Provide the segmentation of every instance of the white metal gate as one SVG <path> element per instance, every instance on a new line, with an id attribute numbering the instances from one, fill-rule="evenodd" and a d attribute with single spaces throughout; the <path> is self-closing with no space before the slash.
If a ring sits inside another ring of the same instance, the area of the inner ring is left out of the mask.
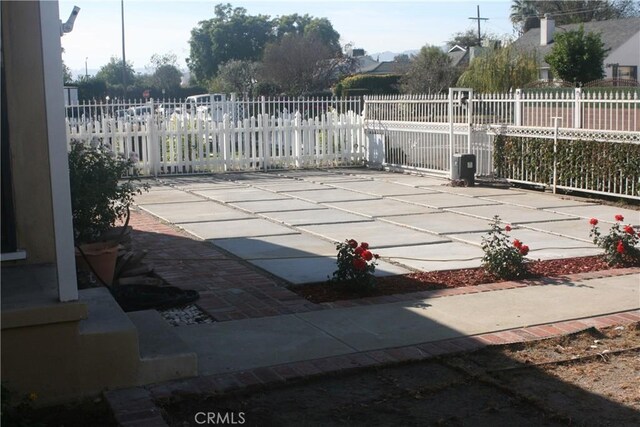
<path id="1" fill-rule="evenodd" d="M 478 176 L 488 175 L 492 174 L 492 150 L 491 137 L 487 135 L 485 125 L 472 125 L 473 90 L 468 88 L 450 88 L 448 95 L 386 96 L 365 98 L 365 129 L 369 138 L 370 150 L 370 162 L 390 168 L 398 168 L 406 170 L 424 171 L 451 177 L 451 167 L 453 154 L 476 154 Z M 371 147 L 376 147 L 375 153 L 371 152 Z"/>

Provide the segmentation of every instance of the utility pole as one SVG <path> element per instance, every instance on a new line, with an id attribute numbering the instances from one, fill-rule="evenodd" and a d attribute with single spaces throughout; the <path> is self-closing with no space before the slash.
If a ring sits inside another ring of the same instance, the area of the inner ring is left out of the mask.
<path id="1" fill-rule="evenodd" d="M 126 67 L 125 44 L 125 38 L 124 15 L 124 0 L 121 0 L 121 10 L 122 32 L 122 73 L 123 93 L 123 98 L 122 96 L 123 103 L 126 98 Z"/>
<path id="2" fill-rule="evenodd" d="M 477 17 L 471 17 L 467 19 L 475 20 L 477 21 L 478 33 L 478 46 L 481 46 L 481 26 L 480 21 L 486 21 L 490 18 L 481 18 L 480 15 L 480 8 L 478 4 L 477 7 Z"/>

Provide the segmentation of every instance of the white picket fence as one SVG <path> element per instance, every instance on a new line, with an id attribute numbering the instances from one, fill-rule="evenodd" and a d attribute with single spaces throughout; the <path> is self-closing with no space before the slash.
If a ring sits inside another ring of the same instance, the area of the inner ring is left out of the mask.
<path id="1" fill-rule="evenodd" d="M 504 94 L 476 94 L 470 89 L 452 88 L 448 95 L 403 95 L 365 97 L 363 103 L 356 99 L 339 100 L 332 98 L 262 98 L 219 103 L 203 110 L 186 112 L 179 101 L 174 103 L 153 101 L 134 104 L 84 104 L 67 108 L 67 140 L 99 138 L 111 144 L 115 152 L 136 155 L 140 173 L 147 176 L 168 174 L 206 173 L 247 170 L 266 170 L 278 168 L 327 167 L 370 164 L 434 173 L 444 176 L 451 176 L 451 159 L 454 154 L 476 154 L 478 176 L 493 175 L 493 139 L 495 134 L 541 138 L 554 138 L 556 117 L 561 134 L 605 142 L 640 144 L 640 96 L 637 88 L 595 91 L 578 89 L 551 91 L 518 90 Z"/>
<path id="2" fill-rule="evenodd" d="M 114 153 L 137 158 L 138 173 L 145 176 L 153 176 L 169 174 L 213 173 L 218 172 L 313 167 L 331 167 L 364 164 L 366 146 L 362 116 L 353 112 L 341 114 L 334 112 L 305 120 L 300 113 L 287 117 L 273 117 L 266 114 L 234 121 L 226 114 L 220 123 L 194 115 L 144 117 L 136 121 L 114 118 L 73 123 L 67 118 L 68 140 L 90 140 L 97 137 L 112 147 Z"/>

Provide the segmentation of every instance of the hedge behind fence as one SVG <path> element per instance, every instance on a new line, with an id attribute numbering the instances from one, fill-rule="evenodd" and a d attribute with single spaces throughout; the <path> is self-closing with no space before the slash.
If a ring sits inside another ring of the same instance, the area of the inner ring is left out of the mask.
<path id="1" fill-rule="evenodd" d="M 579 189 L 606 192 L 613 195 L 640 196 L 640 144 L 573 140 L 559 140 L 557 156 L 557 185 Z M 497 136 L 494 143 L 494 164 L 499 177 L 515 180 L 548 185 L 553 185 L 553 140 L 537 138 Z"/>

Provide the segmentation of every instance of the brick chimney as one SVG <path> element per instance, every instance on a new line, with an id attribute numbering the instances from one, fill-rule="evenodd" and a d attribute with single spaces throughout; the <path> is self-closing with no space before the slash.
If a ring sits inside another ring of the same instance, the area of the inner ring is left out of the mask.
<path id="1" fill-rule="evenodd" d="M 545 14 L 543 18 L 540 21 L 540 45 L 545 46 L 549 44 L 553 41 L 553 37 L 555 29 L 555 21 L 551 18 L 549 14 Z"/>

